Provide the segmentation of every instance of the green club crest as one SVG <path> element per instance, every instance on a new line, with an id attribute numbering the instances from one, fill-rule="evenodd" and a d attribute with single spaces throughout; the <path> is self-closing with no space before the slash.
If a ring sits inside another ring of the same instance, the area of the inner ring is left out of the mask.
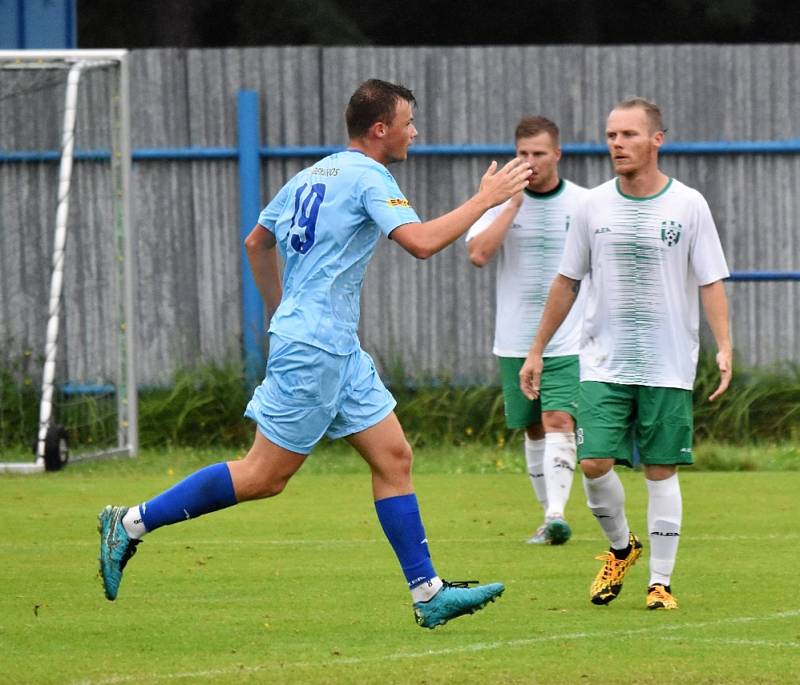
<path id="1" fill-rule="evenodd" d="M 669 247 L 676 245 L 679 241 L 681 235 L 682 225 L 674 221 L 663 221 L 661 224 L 661 240 Z"/>

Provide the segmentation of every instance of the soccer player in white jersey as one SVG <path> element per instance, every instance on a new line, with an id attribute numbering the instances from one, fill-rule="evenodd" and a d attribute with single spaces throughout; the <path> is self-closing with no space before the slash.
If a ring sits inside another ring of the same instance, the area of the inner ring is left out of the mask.
<path id="1" fill-rule="evenodd" d="M 629 527 L 624 508 L 625 492 L 613 464 L 631 465 L 632 439 L 638 447 L 648 491 L 647 521 L 650 546 L 650 572 L 646 598 L 647 609 L 677 609 L 671 586 L 682 521 L 682 501 L 677 472 L 679 464 L 692 464 L 692 393 L 698 355 L 699 298 L 716 343 L 720 383 L 708 399 L 713 401 L 727 389 L 733 371 L 727 300 L 722 282 L 729 274 L 714 221 L 701 193 L 664 174 L 658 167 L 658 153 L 666 135 L 659 107 L 639 97 L 618 104 L 608 116 L 606 136 L 616 178 L 590 190 L 570 230 L 559 272 L 552 285 L 538 331 L 519 376 L 522 390 L 531 398 L 541 393 L 542 351 L 570 309 L 585 276 L 592 275 L 585 304 L 580 360 L 581 376 L 578 416 L 578 453 L 588 505 L 610 543 L 610 550 L 599 557 L 604 563 L 589 589 L 594 604 L 607 604 L 619 596 L 626 573 L 640 555 L 643 547 Z"/>
<path id="2" fill-rule="evenodd" d="M 478 192 L 458 208 L 429 222 L 421 222 L 386 166 L 404 160 L 417 132 L 413 119 L 414 95 L 405 87 L 374 79 L 364 82 L 351 97 L 346 113 L 349 142 L 347 150 L 325 157 L 290 180 L 263 211 L 245 243 L 255 280 L 272 315 L 266 377 L 249 403 L 245 414 L 257 423 L 254 445 L 242 460 L 217 463 L 195 473 L 157 497 L 133 507 L 106 507 L 100 515 L 100 568 L 107 599 L 115 600 L 123 570 L 144 533 L 249 500 L 278 495 L 322 436 L 346 438 L 371 468 L 373 493 L 378 519 L 399 561 L 410 590 L 417 624 L 430 629 L 460 615 L 476 612 L 504 592 L 501 582 L 476 587 L 440 580 L 433 566 L 411 478 L 412 452 L 394 412 L 395 400 L 381 382 L 370 356 L 361 349 L 357 335 L 360 293 L 366 267 L 382 234 L 388 236 L 417 258 L 428 258 L 459 238 L 487 209 L 508 199 L 524 187 L 531 170 L 526 162 L 515 158 L 498 171 L 494 161 L 482 178 Z M 279 276 L 278 250 L 284 261 L 283 278 Z"/>
<path id="3" fill-rule="evenodd" d="M 561 156 L 558 126 L 546 117 L 524 117 L 515 129 L 516 156 L 530 163 L 533 172 L 525 189 L 503 204 L 488 211 L 468 232 L 466 238 L 470 261 L 481 268 L 497 256 L 496 287 L 496 315 L 493 353 L 498 357 L 507 427 L 525 430 L 524 450 L 528 474 L 535 494 L 544 512 L 543 522 L 528 540 L 528 544 L 563 544 L 572 534 L 564 517 L 576 464 L 575 425 L 579 380 L 579 348 L 583 301 L 580 297 L 543 352 L 544 364 L 540 397 L 530 401 L 520 390 L 519 373 L 539 323 L 550 285 L 557 272 L 569 228 L 585 189 L 560 177 L 558 167 Z"/>

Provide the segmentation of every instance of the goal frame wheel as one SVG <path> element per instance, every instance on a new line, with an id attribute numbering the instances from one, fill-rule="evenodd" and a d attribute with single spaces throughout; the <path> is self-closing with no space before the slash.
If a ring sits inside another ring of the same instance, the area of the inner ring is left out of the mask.
<path id="1" fill-rule="evenodd" d="M 57 471 L 63 469 L 67 464 L 69 460 L 68 432 L 62 425 L 52 425 L 48 429 L 45 439 L 44 455 L 45 467 L 45 471 Z"/>

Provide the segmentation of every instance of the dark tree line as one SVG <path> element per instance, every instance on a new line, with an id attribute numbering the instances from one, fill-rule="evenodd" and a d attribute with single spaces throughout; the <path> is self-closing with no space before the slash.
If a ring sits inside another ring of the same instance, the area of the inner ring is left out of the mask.
<path id="1" fill-rule="evenodd" d="M 418 45 L 579 44 L 794 42 L 800 41 L 800 4 L 777 0 L 537 0 L 464 0 L 460 2 L 437 0 L 205 0 L 78 0 L 78 47 L 203 47 L 313 44 L 328 45 Z"/>

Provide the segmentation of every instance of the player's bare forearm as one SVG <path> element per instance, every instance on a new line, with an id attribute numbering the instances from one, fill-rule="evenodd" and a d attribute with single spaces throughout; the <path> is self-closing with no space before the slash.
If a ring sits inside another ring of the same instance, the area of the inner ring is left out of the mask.
<path id="1" fill-rule="evenodd" d="M 731 347 L 728 303 L 723 282 L 718 281 L 700 287 L 700 296 L 706 318 L 719 350 Z"/>
<path id="2" fill-rule="evenodd" d="M 569 313 L 580 291 L 581 282 L 567 277 L 561 274 L 557 274 L 551 285 L 537 332 L 530 349 L 531 353 L 541 355 L 554 334 Z"/>
<path id="3" fill-rule="evenodd" d="M 700 296 L 706 318 L 715 340 L 717 347 L 716 361 L 720 372 L 720 382 L 718 388 L 708 397 L 709 401 L 713 401 L 727 390 L 732 377 L 732 347 L 730 335 L 729 309 L 723 281 L 717 281 L 700 287 Z"/>
<path id="4" fill-rule="evenodd" d="M 274 234 L 262 226 L 257 224 L 245 240 L 245 245 L 251 270 L 267 311 L 267 317 L 270 318 L 280 303 L 282 294 L 280 270 Z"/>
<path id="5" fill-rule="evenodd" d="M 521 368 L 519 375 L 521 392 L 532 401 L 539 398 L 541 378 L 543 367 L 543 352 L 550 340 L 566 317 L 579 293 L 581 282 L 562 275 L 558 273 L 551 286 L 537 332 L 526 359 Z"/>
<path id="6" fill-rule="evenodd" d="M 426 259 L 442 250 L 460 237 L 490 207 L 476 195 L 457 208 L 435 219 L 423 223 L 403 225 L 394 230 L 391 235 L 392 239 L 417 258 Z"/>
<path id="7" fill-rule="evenodd" d="M 489 209 L 500 204 L 522 190 L 526 185 L 531 172 L 529 164 L 515 158 L 498 171 L 496 161 L 492 163 L 482 179 L 479 191 L 459 207 L 435 219 L 421 223 L 404 224 L 392 231 L 391 238 L 417 258 L 425 259 L 442 250 L 460 237 Z"/>
<path id="8" fill-rule="evenodd" d="M 502 211 L 487 228 L 470 239 L 467 246 L 470 261 L 474 266 L 483 267 L 493 258 L 503 241 L 519 210 L 519 204 L 513 200 L 505 206 Z"/>

